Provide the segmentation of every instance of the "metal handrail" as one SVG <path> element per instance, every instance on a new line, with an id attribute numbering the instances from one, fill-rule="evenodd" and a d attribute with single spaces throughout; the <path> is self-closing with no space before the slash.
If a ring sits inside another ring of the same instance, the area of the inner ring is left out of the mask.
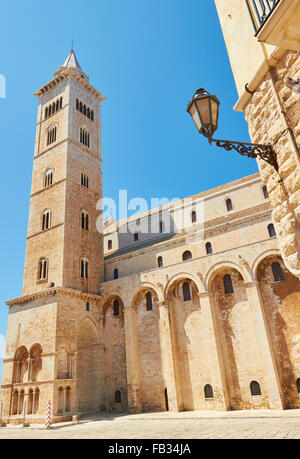
<path id="1" fill-rule="evenodd" d="M 280 0 L 246 0 L 246 4 L 249 12 L 252 24 L 254 28 L 255 34 L 256 35 L 258 34 L 277 6 L 280 2 Z"/>

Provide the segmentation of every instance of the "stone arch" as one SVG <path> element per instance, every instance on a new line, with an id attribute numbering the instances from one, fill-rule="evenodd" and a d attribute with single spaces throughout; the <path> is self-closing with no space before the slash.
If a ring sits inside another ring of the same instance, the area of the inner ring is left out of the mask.
<path id="1" fill-rule="evenodd" d="M 173 344 L 172 349 L 175 367 L 175 374 L 178 397 L 178 410 L 191 411 L 196 409 L 200 409 L 200 401 L 197 394 L 201 391 L 201 385 L 198 368 L 203 367 L 204 363 L 202 358 L 205 354 L 204 343 L 201 339 L 202 334 L 201 329 L 204 325 L 201 321 L 200 299 L 199 294 L 203 289 L 200 278 L 191 273 L 181 272 L 172 277 L 167 283 L 165 291 L 165 297 L 168 303 L 169 308 L 171 332 Z M 188 286 L 188 296 L 185 295 L 187 291 Z"/>
<path id="2" fill-rule="evenodd" d="M 99 333 L 94 321 L 90 317 L 86 317 L 79 323 L 77 333 L 77 364 L 78 386 L 78 396 L 79 412 L 96 412 L 99 408 L 99 398 L 100 376 L 101 366 L 100 362 L 101 358 L 101 349 Z"/>
<path id="3" fill-rule="evenodd" d="M 29 378 L 32 381 L 37 381 L 39 377 L 39 375 L 42 369 L 42 356 L 43 352 L 42 347 L 39 343 L 35 343 L 30 349 L 29 356 L 30 359 Z"/>
<path id="4" fill-rule="evenodd" d="M 300 408 L 300 403 L 299 396 L 295 382 L 300 372 L 300 316 L 299 312 L 300 294 L 300 282 L 298 278 L 294 276 L 286 266 L 278 250 L 270 250 L 257 259 L 254 266 L 262 303 L 262 307 L 265 315 L 280 380 L 284 401 L 285 408 Z M 272 267 L 273 263 L 279 263 L 281 267 L 283 278 L 276 281 Z"/>
<path id="5" fill-rule="evenodd" d="M 20 346 L 17 350 L 15 354 L 14 363 L 14 382 L 17 383 L 23 383 L 25 379 L 25 375 L 28 371 L 28 358 L 29 354 L 27 348 L 24 346 Z"/>
<path id="6" fill-rule="evenodd" d="M 58 414 L 62 414 L 64 411 L 64 389 L 63 387 L 59 387 L 58 392 Z"/>
<path id="7" fill-rule="evenodd" d="M 165 288 L 164 297 L 165 299 L 169 299 L 170 291 L 170 290 L 178 281 L 182 281 L 185 279 L 187 279 L 193 282 L 197 288 L 199 294 L 203 290 L 203 286 L 198 277 L 192 273 L 182 272 L 180 272 L 170 278 L 167 283 Z"/>
<path id="8" fill-rule="evenodd" d="M 138 287 L 135 290 L 130 301 L 130 306 L 134 306 L 138 300 L 141 294 L 148 292 L 146 291 L 151 291 L 153 295 L 153 300 L 157 302 L 162 301 L 163 301 L 164 297 L 164 293 L 162 288 L 155 285 L 151 283 L 147 282 L 142 284 Z"/>
<path id="9" fill-rule="evenodd" d="M 127 393 L 126 353 L 125 336 L 125 330 L 124 323 L 125 319 L 124 314 L 124 304 L 123 300 L 117 292 L 113 291 L 105 299 L 102 310 L 103 318 L 103 339 L 105 343 L 109 341 L 109 346 L 106 347 L 105 352 L 105 363 L 107 370 L 104 376 L 105 403 L 107 411 L 116 411 L 116 406 L 114 400 L 114 395 L 115 391 L 124 388 L 124 393 Z M 120 314 L 117 316 L 113 316 L 113 302 L 118 299 L 119 305 L 119 310 Z M 127 411 L 127 395 L 122 400 L 122 404 L 118 408 L 118 410 L 122 409 L 123 411 Z"/>
<path id="10" fill-rule="evenodd" d="M 252 280 L 249 273 L 248 273 L 238 264 L 232 261 L 222 261 L 218 263 L 217 263 L 210 268 L 205 277 L 204 284 L 206 288 L 206 290 L 211 290 L 212 283 L 219 272 L 228 268 L 230 269 L 230 268 L 235 270 L 239 272 L 245 283 L 246 282 L 251 282 Z"/>
<path id="11" fill-rule="evenodd" d="M 252 279 L 254 280 L 258 280 L 257 275 L 257 273 L 258 267 L 263 260 L 271 256 L 276 256 L 281 257 L 280 250 L 278 249 L 272 249 L 265 251 L 258 256 L 255 260 L 252 265 L 251 271 Z"/>
<path id="12" fill-rule="evenodd" d="M 121 326 L 124 327 L 124 303 L 121 297 L 117 293 L 113 293 L 107 297 L 104 302 L 103 307 L 103 326 L 105 327 L 106 322 L 107 318 L 107 314 L 109 314 L 111 310 L 112 312 L 113 303 L 116 300 L 118 300 L 120 309 L 120 313 L 118 317 Z M 112 313 L 110 314 L 113 315 Z"/>
<path id="13" fill-rule="evenodd" d="M 251 380 L 255 380 L 264 374 L 264 369 L 260 351 L 253 313 L 253 307 L 248 300 L 248 292 L 245 286 L 245 281 L 249 281 L 251 274 L 246 275 L 238 265 L 232 262 L 222 262 L 212 267 L 208 274 L 206 282 L 208 290 L 213 291 L 213 298 L 214 314 L 219 337 L 220 346 L 222 350 L 222 357 L 225 363 L 224 367 L 225 385 L 228 396 L 229 408 L 233 410 L 250 409 L 254 408 L 253 401 L 250 394 L 248 376 Z M 259 400 L 260 406 L 255 405 L 255 408 L 269 408 L 268 399 Z M 244 375 L 248 375 L 246 379 Z"/>

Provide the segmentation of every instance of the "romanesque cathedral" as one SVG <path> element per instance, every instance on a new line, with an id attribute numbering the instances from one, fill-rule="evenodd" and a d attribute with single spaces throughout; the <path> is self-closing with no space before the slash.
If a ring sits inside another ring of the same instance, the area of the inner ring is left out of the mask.
<path id="1" fill-rule="evenodd" d="M 300 206 L 299 153 L 296 148 L 300 135 L 299 96 L 285 82 L 300 73 L 299 51 L 260 43 L 254 36 L 246 2 L 239 2 L 241 10 L 236 17 L 231 2 L 215 0 L 239 95 L 235 109 L 244 112 L 252 141 L 256 143 L 272 143 L 277 154 L 278 172 L 260 159 L 258 173 L 121 221 L 106 220 L 100 232 L 101 212 L 96 208 L 102 192 L 101 105 L 106 98 L 92 86 L 86 73 L 82 70 L 73 49 L 51 80 L 35 93 L 38 100 L 38 109 L 23 291 L 22 297 L 8 301 L 9 314 L 1 396 L 4 405 L 3 418 L 10 423 L 22 423 L 23 413 L 33 424 L 44 420 L 47 403 L 51 401 L 54 422 L 69 420 L 74 414 L 163 411 L 271 409 L 300 408 Z M 234 21 L 242 25 L 234 39 L 228 31 Z M 242 63 L 246 47 L 251 50 L 247 69 Z M 183 214 L 186 224 L 181 225 Z"/>

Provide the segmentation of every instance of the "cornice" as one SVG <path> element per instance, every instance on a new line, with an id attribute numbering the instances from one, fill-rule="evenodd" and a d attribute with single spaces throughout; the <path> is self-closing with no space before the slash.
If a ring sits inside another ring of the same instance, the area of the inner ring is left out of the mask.
<path id="1" fill-rule="evenodd" d="M 79 298 L 85 301 L 92 301 L 102 305 L 103 300 L 101 295 L 98 295 L 82 292 L 74 289 L 58 287 L 49 289 L 39 292 L 28 295 L 23 296 L 19 298 L 13 299 L 6 302 L 5 304 L 9 306 L 9 307 L 17 305 L 22 305 L 30 302 L 35 300 L 51 296 L 56 296 L 61 297 L 66 296 L 70 296 Z"/>
<path id="2" fill-rule="evenodd" d="M 39 97 L 45 94 L 50 90 L 56 87 L 61 81 L 65 80 L 67 76 L 71 76 L 75 79 L 89 92 L 90 92 L 101 101 L 103 101 L 107 99 L 89 83 L 83 78 L 78 75 L 73 69 L 66 69 L 63 73 L 54 78 L 49 82 L 33 94 L 37 97 Z"/>

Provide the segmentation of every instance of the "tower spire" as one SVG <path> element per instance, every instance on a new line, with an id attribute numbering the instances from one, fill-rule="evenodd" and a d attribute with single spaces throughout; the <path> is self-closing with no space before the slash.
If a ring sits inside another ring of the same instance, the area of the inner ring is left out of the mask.
<path id="1" fill-rule="evenodd" d="M 75 52 L 73 48 L 73 41 L 72 43 L 72 47 L 63 65 L 59 68 L 57 72 L 55 72 L 54 77 L 55 77 L 61 73 L 68 69 L 73 69 L 77 71 L 80 75 L 83 78 L 88 81 L 89 79 L 85 73 L 83 71 L 76 56 Z"/>

